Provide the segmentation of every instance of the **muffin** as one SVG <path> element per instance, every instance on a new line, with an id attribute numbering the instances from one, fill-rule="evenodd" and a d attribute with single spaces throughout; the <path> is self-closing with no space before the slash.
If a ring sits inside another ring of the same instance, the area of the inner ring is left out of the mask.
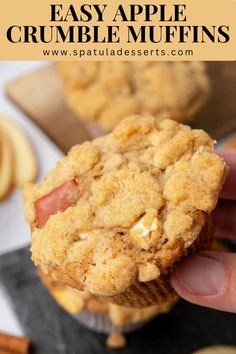
<path id="1" fill-rule="evenodd" d="M 115 333 L 127 333 L 135 330 L 141 327 L 156 316 L 162 314 L 169 312 L 178 299 L 177 296 L 166 303 L 152 306 L 148 308 L 140 309 L 135 309 L 127 308 L 110 303 L 90 293 L 73 289 L 61 283 L 52 281 L 49 276 L 45 274 L 40 270 L 37 271 L 43 283 L 49 291 L 52 296 L 60 306 L 82 324 L 91 329 L 97 332 L 100 332 L 108 334 Z"/>
<path id="2" fill-rule="evenodd" d="M 160 119 L 166 118 L 170 118 L 180 122 L 189 121 L 197 114 L 204 104 L 209 94 L 209 81 L 206 71 L 205 65 L 201 62 L 62 62 L 58 64 L 58 71 L 62 80 L 67 102 L 69 106 L 82 121 L 96 123 L 98 127 L 105 131 L 110 131 L 125 117 L 132 114 L 151 114 Z M 90 132 L 92 126 L 92 136 L 101 134 L 94 124 L 89 124 Z"/>
<path id="3" fill-rule="evenodd" d="M 145 307 L 165 302 L 175 294 L 170 282 L 170 274 L 176 262 L 190 253 L 210 247 L 212 236 L 210 214 L 216 205 L 218 196 L 225 179 L 227 168 L 222 158 L 214 153 L 214 142 L 203 130 L 195 130 L 171 120 L 162 120 L 149 116 L 131 116 L 121 122 L 111 134 L 73 147 L 66 157 L 62 158 L 41 184 L 28 184 L 24 190 L 24 201 L 26 217 L 32 230 L 31 243 L 32 259 L 45 273 L 69 286 L 104 298 L 119 305 L 130 307 Z"/>

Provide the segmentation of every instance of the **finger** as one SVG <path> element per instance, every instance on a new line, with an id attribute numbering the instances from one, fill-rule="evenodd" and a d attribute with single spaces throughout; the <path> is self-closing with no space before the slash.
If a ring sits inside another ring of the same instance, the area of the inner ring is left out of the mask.
<path id="1" fill-rule="evenodd" d="M 211 252 L 202 252 L 187 259 L 182 262 L 177 266 L 175 271 L 172 276 L 172 284 L 178 294 L 183 298 L 192 303 L 224 311 L 232 312 L 236 312 L 236 255 L 234 254 L 219 252 Z"/>
<path id="2" fill-rule="evenodd" d="M 220 200 L 216 208 L 213 212 L 212 217 L 213 215 L 214 229 L 214 235 L 217 237 L 222 237 L 232 239 L 236 239 L 236 202 L 231 201 L 221 199 L 223 200 Z"/>
<path id="3" fill-rule="evenodd" d="M 217 151 L 217 152 L 224 160 L 229 167 L 229 172 L 227 177 L 222 191 L 220 196 L 223 198 L 227 199 L 236 200 L 236 182 L 235 184 L 236 178 L 236 149 L 222 149 Z"/>

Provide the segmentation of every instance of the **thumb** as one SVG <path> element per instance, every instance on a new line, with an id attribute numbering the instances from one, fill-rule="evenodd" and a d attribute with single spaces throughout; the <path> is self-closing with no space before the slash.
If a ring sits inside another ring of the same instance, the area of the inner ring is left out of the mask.
<path id="1" fill-rule="evenodd" d="M 176 268 L 172 276 L 171 282 L 177 293 L 183 298 L 192 303 L 224 311 L 232 312 L 236 312 L 236 254 L 217 252 L 210 252 L 201 252 L 182 261 Z"/>

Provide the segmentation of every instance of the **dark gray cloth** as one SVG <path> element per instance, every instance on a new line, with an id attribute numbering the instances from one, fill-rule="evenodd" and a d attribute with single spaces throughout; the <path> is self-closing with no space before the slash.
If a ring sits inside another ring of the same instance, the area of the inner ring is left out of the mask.
<path id="1" fill-rule="evenodd" d="M 34 353 L 39 354 L 95 354 L 114 353 L 114 351 L 105 347 L 105 335 L 96 334 L 81 326 L 60 308 L 50 296 L 39 280 L 30 258 L 28 247 L 0 256 L 0 278 L 7 291 L 10 300 L 26 334 L 34 341 Z M 236 315 L 219 312 L 192 305 L 182 301 L 169 314 L 160 316 L 141 329 L 127 336 L 127 347 L 119 352 L 123 354 L 189 354 L 193 351 L 202 347 L 215 344 L 227 344 L 236 345 Z"/>

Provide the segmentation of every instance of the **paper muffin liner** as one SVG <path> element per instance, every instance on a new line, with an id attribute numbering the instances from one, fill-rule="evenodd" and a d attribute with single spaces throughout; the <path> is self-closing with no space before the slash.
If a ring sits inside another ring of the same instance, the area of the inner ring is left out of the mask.
<path id="1" fill-rule="evenodd" d="M 129 333 L 138 329 L 142 327 L 152 319 L 152 317 L 148 320 L 131 323 L 126 324 L 121 326 L 116 325 L 112 322 L 107 314 L 95 313 L 88 310 L 83 310 L 73 315 L 72 315 L 74 319 L 78 321 L 79 323 L 92 330 L 96 332 L 101 333 L 108 334 L 113 332 L 120 333 Z"/>
<path id="2" fill-rule="evenodd" d="M 106 300 L 118 305 L 129 307 L 140 308 L 148 307 L 154 305 L 158 303 L 164 303 L 173 298 L 176 294 L 171 284 L 170 279 L 170 275 L 173 270 L 174 266 L 166 269 L 157 280 L 146 282 L 137 282 L 129 287 L 123 292 L 112 296 L 102 297 Z M 202 250 L 211 248 L 213 232 L 212 227 L 212 221 L 210 216 L 208 216 L 204 225 L 198 237 L 194 243 L 187 249 L 186 249 L 184 254 L 180 256 L 178 261 L 187 256 L 193 254 L 199 250 Z"/>
<path id="3" fill-rule="evenodd" d="M 166 313 L 170 311 L 177 301 L 178 297 L 171 301 L 157 307 L 145 313 L 143 318 L 132 318 L 132 313 L 130 319 L 126 317 L 126 319 L 118 317 L 118 320 L 113 321 L 114 311 L 112 316 L 108 309 L 101 308 L 97 310 L 90 308 L 86 308 L 86 302 L 77 301 L 78 297 L 81 301 L 81 297 L 72 292 L 75 290 L 55 282 L 39 268 L 37 268 L 38 274 L 42 282 L 48 290 L 50 294 L 58 304 L 60 306 L 74 319 L 87 328 L 96 332 L 105 334 L 116 333 L 125 334 L 136 330 L 142 327 L 158 315 Z"/>

